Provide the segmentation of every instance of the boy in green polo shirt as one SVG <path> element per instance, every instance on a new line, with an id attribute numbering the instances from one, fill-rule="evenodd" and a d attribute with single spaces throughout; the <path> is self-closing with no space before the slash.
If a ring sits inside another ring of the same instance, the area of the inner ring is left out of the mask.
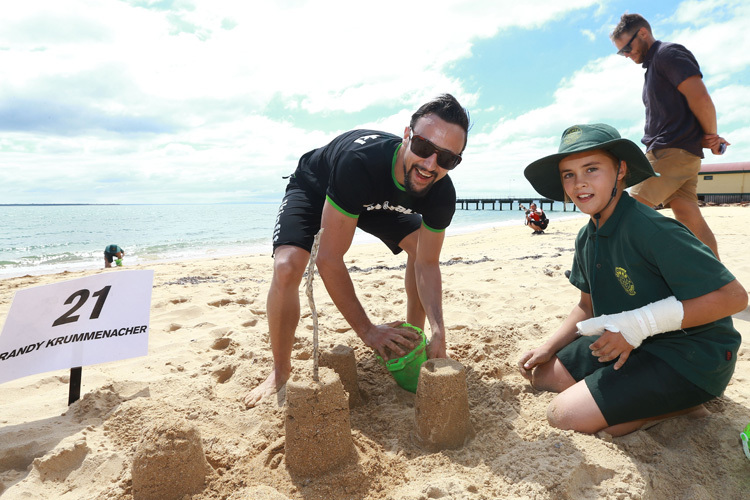
<path id="1" fill-rule="evenodd" d="M 558 153 L 533 162 L 525 170 L 525 176 L 541 195 L 559 201 L 570 200 L 592 219 L 579 232 L 569 281 L 581 291 L 580 301 L 547 343 L 522 355 L 518 368 L 536 389 L 559 392 L 548 408 L 548 421 L 555 427 L 593 433 L 603 430 L 614 436 L 630 433 L 648 422 L 686 413 L 705 414 L 702 404 L 722 394 L 732 376 L 741 339 L 730 317 L 748 306 L 747 292 L 704 244 L 680 223 L 638 203 L 623 190 L 656 174 L 637 144 L 622 138 L 614 128 L 604 124 L 574 125 L 563 132 Z"/>

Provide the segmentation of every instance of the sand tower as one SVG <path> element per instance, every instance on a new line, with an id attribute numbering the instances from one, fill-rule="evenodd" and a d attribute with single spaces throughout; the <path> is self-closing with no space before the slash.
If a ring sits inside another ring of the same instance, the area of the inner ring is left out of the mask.
<path id="1" fill-rule="evenodd" d="M 204 488 L 205 478 L 211 468 L 206 459 L 199 430 L 184 419 L 158 421 L 146 430 L 137 446 L 132 467 L 133 500 L 177 500 L 200 491 Z"/>
<path id="2" fill-rule="evenodd" d="M 464 446 L 475 434 L 470 418 L 465 371 L 463 364 L 451 359 L 435 358 L 422 363 L 415 400 L 415 429 L 412 434 L 413 441 L 422 449 L 433 452 L 445 449 L 455 449 Z"/>
<path id="3" fill-rule="evenodd" d="M 319 381 L 315 382 L 309 370 L 305 369 L 294 375 L 287 383 L 286 395 L 285 442 L 285 459 L 288 469 L 294 474 L 307 477 L 316 476 L 356 460 L 356 454 L 351 435 L 348 399 L 338 375 L 329 367 L 320 367 Z"/>
<path id="4" fill-rule="evenodd" d="M 348 400 L 349 408 L 353 408 L 362 404 L 362 396 L 359 389 L 355 354 L 353 348 L 343 345 L 338 345 L 332 349 L 320 353 L 320 364 L 331 368 L 338 374 L 344 388 L 348 394 Z"/>

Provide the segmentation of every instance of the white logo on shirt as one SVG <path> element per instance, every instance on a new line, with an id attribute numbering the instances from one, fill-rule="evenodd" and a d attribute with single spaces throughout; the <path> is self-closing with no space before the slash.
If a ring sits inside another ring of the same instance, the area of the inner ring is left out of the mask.
<path id="1" fill-rule="evenodd" d="M 381 204 L 376 204 L 364 205 L 367 211 L 380 210 L 385 210 L 394 211 L 406 214 L 410 214 L 414 213 L 411 209 L 399 205 L 395 206 L 391 205 L 388 201 L 385 201 Z"/>
<path id="2" fill-rule="evenodd" d="M 364 145 L 367 140 L 371 139 L 375 139 L 379 137 L 379 135 L 366 135 L 368 136 L 363 136 L 353 141 L 356 143 Z"/>

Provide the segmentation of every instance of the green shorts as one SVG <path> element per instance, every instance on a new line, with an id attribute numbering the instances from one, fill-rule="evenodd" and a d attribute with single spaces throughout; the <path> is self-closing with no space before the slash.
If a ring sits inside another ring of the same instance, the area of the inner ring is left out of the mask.
<path id="1" fill-rule="evenodd" d="M 600 336 L 586 336 L 577 339 L 557 352 L 557 357 L 576 381 L 584 380 L 596 403 L 609 426 L 666 414 L 699 405 L 708 401 L 715 397 L 692 383 L 680 375 L 661 359 L 640 349 L 633 350 L 624 365 L 618 370 L 614 370 L 614 361 L 603 363 L 593 356 L 589 347 Z"/>

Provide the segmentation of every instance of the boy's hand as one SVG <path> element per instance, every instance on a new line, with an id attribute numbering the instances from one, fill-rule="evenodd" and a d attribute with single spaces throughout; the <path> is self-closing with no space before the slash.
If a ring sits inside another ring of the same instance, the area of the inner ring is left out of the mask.
<path id="1" fill-rule="evenodd" d="M 612 332 L 607 330 L 594 342 L 589 346 L 593 355 L 597 357 L 599 362 L 606 362 L 611 361 L 619 357 L 618 361 L 614 364 L 614 369 L 617 370 L 624 365 L 628 358 L 630 353 L 634 347 L 628 343 L 620 332 Z"/>
<path id="2" fill-rule="evenodd" d="M 522 376 L 532 382 L 532 372 L 533 368 L 548 361 L 552 358 L 552 353 L 545 349 L 541 348 L 537 348 L 523 354 L 518 363 L 519 372 Z"/>

